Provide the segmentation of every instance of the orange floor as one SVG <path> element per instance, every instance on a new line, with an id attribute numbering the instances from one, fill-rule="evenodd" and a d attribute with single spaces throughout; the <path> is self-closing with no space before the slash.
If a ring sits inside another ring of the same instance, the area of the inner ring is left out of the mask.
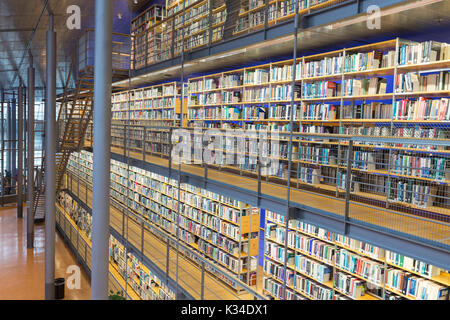
<path id="1" fill-rule="evenodd" d="M 44 287 L 45 231 L 43 223 L 35 224 L 35 236 L 34 249 L 27 249 L 26 244 L 26 209 L 24 209 L 24 219 L 17 219 L 16 215 L 17 211 L 15 207 L 5 207 L 0 209 L 0 300 L 35 300 L 44 299 Z M 76 258 L 70 249 L 63 241 L 56 231 L 55 264 L 55 278 L 62 277 L 66 278 L 70 275 L 66 273 L 67 267 L 71 265 L 77 265 Z M 65 299 L 69 300 L 90 299 L 90 281 L 88 276 L 80 266 L 81 272 L 81 289 L 69 289 L 65 286 Z"/>

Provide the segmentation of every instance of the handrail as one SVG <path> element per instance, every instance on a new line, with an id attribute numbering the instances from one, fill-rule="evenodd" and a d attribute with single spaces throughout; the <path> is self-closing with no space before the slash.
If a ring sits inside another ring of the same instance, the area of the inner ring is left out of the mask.
<path id="1" fill-rule="evenodd" d="M 325 138 L 329 139 L 350 141 L 379 142 L 397 144 L 412 144 L 429 145 L 450 146 L 450 139 L 445 139 L 425 138 L 385 136 L 386 137 L 370 136 L 351 136 L 343 134 L 306 133 L 293 132 L 293 137 L 314 138 Z M 181 129 L 190 131 L 199 130 L 206 131 L 211 129 L 209 128 L 173 127 L 137 125 L 135 124 L 123 123 L 125 124 L 111 124 L 111 128 L 116 127 L 122 128 L 124 127 L 148 129 L 165 130 Z M 276 134 L 280 136 L 289 136 L 290 132 L 274 131 L 253 131 L 242 129 L 248 132 L 258 132 L 272 134 Z M 233 129 L 219 128 L 213 128 L 216 130 L 225 132 L 229 131 L 233 131 Z"/>

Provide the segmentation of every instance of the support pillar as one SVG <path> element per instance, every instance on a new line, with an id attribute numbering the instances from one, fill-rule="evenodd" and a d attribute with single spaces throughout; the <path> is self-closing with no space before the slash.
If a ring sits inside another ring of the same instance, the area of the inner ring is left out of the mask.
<path id="1" fill-rule="evenodd" d="M 10 115 L 11 135 L 10 141 L 11 155 L 11 172 L 12 178 L 11 180 L 14 187 L 12 187 L 12 192 L 13 194 L 17 193 L 17 187 L 16 183 L 17 183 L 16 177 L 17 173 L 17 125 L 16 121 L 17 121 L 16 117 L 17 109 L 16 105 L 17 101 L 14 94 L 14 97 L 11 102 L 10 111 L 11 117 Z"/>
<path id="2" fill-rule="evenodd" d="M 112 59 L 112 32 L 113 2 L 109 0 L 95 0 L 95 67 L 94 82 L 93 157 L 93 193 L 92 210 L 93 218 L 91 296 L 95 300 L 108 300 L 108 265 L 110 210 L 110 175 L 111 111 L 110 105 L 111 101 Z"/>
<path id="3" fill-rule="evenodd" d="M 0 123 L 1 128 L 0 132 L 1 132 L 1 168 L 2 186 L 1 190 L 2 202 L 2 206 L 3 206 L 5 191 L 4 179 L 5 175 L 5 144 L 4 140 L 5 136 L 4 116 L 5 98 L 5 93 L 3 89 L 2 88 L 1 97 L 1 125 Z"/>
<path id="4" fill-rule="evenodd" d="M 22 83 L 18 89 L 18 114 L 17 118 L 18 122 L 17 139 L 17 155 L 18 159 L 17 170 L 17 179 L 16 183 L 17 187 L 16 191 L 17 195 L 17 218 L 23 218 L 23 122 L 24 100 L 24 89 Z"/>
<path id="5" fill-rule="evenodd" d="M 33 248 L 34 244 L 34 214 L 33 210 L 34 198 L 34 131 L 34 108 L 35 70 L 33 67 L 33 60 L 30 55 L 30 65 L 28 69 L 28 104 L 27 135 L 28 139 L 27 152 L 27 248 Z"/>
<path id="6" fill-rule="evenodd" d="M 46 78 L 47 84 L 46 89 L 46 128 L 45 143 L 46 147 L 45 156 L 45 209 L 45 230 L 46 234 L 45 239 L 45 300 L 54 300 L 55 256 L 55 221 L 56 179 L 56 158 L 55 154 L 56 146 L 56 57 L 56 34 L 53 27 L 53 15 L 50 15 L 49 24 L 49 29 L 47 32 L 46 65 Z"/>

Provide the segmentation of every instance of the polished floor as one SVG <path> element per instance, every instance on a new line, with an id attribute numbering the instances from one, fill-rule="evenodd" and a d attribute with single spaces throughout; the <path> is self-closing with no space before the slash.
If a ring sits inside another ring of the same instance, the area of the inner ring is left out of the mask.
<path id="1" fill-rule="evenodd" d="M 34 249 L 27 249 L 26 240 L 26 209 L 24 209 L 24 219 L 17 219 L 17 211 L 15 207 L 5 207 L 0 209 L 0 300 L 37 300 L 44 299 L 45 232 L 43 223 L 35 225 L 35 236 Z M 76 258 L 70 249 L 63 241 L 57 232 L 56 234 L 55 259 L 55 278 L 63 277 L 67 279 L 70 274 L 66 272 L 68 267 L 72 265 L 77 265 Z M 80 289 L 68 289 L 67 284 L 65 288 L 65 300 L 73 300 L 90 299 L 90 281 L 88 276 L 80 266 L 81 272 Z"/>

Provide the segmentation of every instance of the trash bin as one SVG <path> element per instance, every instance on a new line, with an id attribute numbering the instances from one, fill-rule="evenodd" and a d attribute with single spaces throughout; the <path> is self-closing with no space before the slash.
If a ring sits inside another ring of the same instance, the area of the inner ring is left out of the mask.
<path id="1" fill-rule="evenodd" d="M 65 294 L 64 291 L 65 283 L 65 279 L 63 278 L 58 278 L 56 279 L 55 280 L 55 299 L 63 299 Z"/>

